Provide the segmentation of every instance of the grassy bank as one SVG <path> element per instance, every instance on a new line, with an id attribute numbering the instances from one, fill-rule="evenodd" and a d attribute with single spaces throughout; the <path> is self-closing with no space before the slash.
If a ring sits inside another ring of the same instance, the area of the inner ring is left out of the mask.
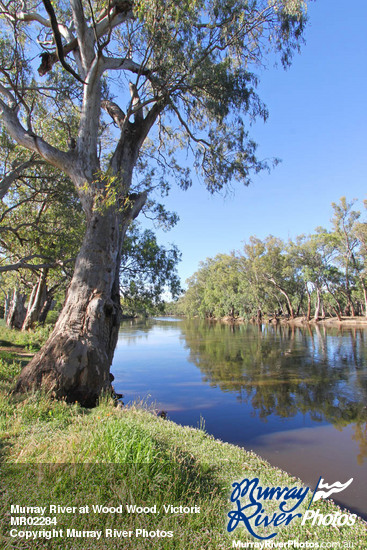
<path id="1" fill-rule="evenodd" d="M 127 548 L 183 549 L 188 550 L 232 548 L 232 541 L 260 541 L 250 536 L 246 528 L 238 527 L 231 535 L 227 533 L 227 513 L 235 507 L 229 500 L 232 482 L 259 477 L 262 487 L 301 487 L 300 481 L 273 467 L 256 455 L 238 447 L 217 441 L 201 430 L 178 426 L 139 407 L 118 407 L 106 396 L 93 411 L 53 400 L 39 393 L 26 396 L 8 395 L 21 367 L 39 347 L 46 335 L 42 332 L 24 335 L 0 328 L 0 364 L 1 488 L 1 548 L 57 549 L 61 550 Z M 72 513 L 52 513 L 64 535 L 68 528 L 91 531 L 110 529 L 132 531 L 132 536 L 123 539 L 103 537 L 99 540 L 86 538 L 42 538 L 30 541 L 10 536 L 10 506 L 16 504 L 23 506 L 48 506 L 49 504 L 79 507 Z M 278 532 L 273 541 L 278 543 L 293 540 L 310 543 L 351 541 L 357 549 L 366 549 L 366 524 L 358 518 L 354 526 L 301 525 L 301 518 L 296 518 L 287 526 L 257 527 L 260 536 Z M 312 507 L 324 514 L 333 514 L 340 509 L 330 501 L 319 501 Z M 121 513 L 92 513 L 92 505 L 117 506 L 122 504 Z M 149 507 L 153 511 L 145 514 L 127 513 L 125 504 Z M 273 511 L 279 512 L 279 500 L 263 501 L 267 516 L 272 517 Z M 310 499 L 309 494 L 297 511 L 303 513 L 308 507 Z M 164 505 L 177 507 L 176 513 L 165 512 Z M 192 507 L 199 512 L 188 513 L 179 506 Z M 160 536 L 156 532 L 173 534 L 172 538 Z M 149 537 L 144 536 L 144 530 L 156 534 Z M 143 533 L 136 537 L 135 529 L 141 529 Z"/>

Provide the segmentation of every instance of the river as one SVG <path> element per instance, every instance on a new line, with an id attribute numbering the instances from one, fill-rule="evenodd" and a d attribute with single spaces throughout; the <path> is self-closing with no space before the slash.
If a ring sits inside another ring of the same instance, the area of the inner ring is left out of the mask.
<path id="1" fill-rule="evenodd" d="M 313 489 L 321 476 L 329 484 L 338 481 L 343 483 L 353 477 L 353 482 L 344 492 L 337 494 L 339 503 L 367 519 L 367 330 L 359 328 L 340 330 L 321 327 L 255 326 L 250 324 L 233 326 L 196 320 L 159 318 L 143 321 L 123 321 L 112 367 L 115 390 L 124 394 L 124 404 L 142 400 L 158 409 L 166 411 L 168 418 L 180 424 L 202 427 L 217 438 L 253 450 L 271 463 L 299 477 Z"/>

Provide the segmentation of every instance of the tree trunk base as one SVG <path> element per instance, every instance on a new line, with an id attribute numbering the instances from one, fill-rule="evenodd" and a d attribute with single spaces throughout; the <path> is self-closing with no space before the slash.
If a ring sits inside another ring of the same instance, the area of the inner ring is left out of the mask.
<path id="1" fill-rule="evenodd" d="M 51 337 L 44 347 L 22 371 L 14 391 L 23 393 L 41 388 L 55 398 L 64 399 L 68 402 L 79 402 L 82 406 L 89 407 L 95 406 L 102 392 L 112 392 L 110 371 L 105 366 L 110 364 L 107 358 L 89 342 L 83 339 L 76 339 L 66 335 L 61 336 L 56 334 L 55 339 Z"/>

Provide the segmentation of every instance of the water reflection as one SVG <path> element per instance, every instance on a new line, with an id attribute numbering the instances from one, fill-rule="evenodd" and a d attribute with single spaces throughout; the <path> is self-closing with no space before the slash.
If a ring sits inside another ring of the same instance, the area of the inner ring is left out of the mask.
<path id="1" fill-rule="evenodd" d="M 204 375 L 203 380 L 213 386 L 218 386 L 222 391 L 234 393 L 240 402 L 249 402 L 260 418 L 264 420 L 271 415 L 288 418 L 300 413 L 309 413 L 313 421 L 320 422 L 324 420 L 340 428 L 353 422 L 359 425 L 367 421 L 367 384 L 364 337 L 363 330 L 354 330 L 341 333 L 317 329 L 280 326 L 266 326 L 261 331 L 251 325 L 229 326 L 197 322 L 194 331 L 191 323 L 183 322 L 181 326 L 181 337 L 189 351 L 189 360 L 197 366 Z"/>
<path id="2" fill-rule="evenodd" d="M 167 410 L 170 418 L 179 423 L 198 426 L 202 415 L 208 432 L 223 440 L 253 449 L 275 464 L 300 477 L 312 485 L 322 473 L 326 475 L 328 470 L 334 480 L 355 477 L 354 493 L 343 495 L 343 503 L 366 517 L 367 451 L 367 341 L 364 330 L 356 328 L 344 330 L 305 327 L 263 326 L 262 330 L 252 325 L 231 326 L 201 321 L 175 320 L 160 320 L 123 323 L 112 370 L 115 375 L 115 390 L 125 394 L 125 402 L 142 398 L 155 401 L 157 408 Z"/>

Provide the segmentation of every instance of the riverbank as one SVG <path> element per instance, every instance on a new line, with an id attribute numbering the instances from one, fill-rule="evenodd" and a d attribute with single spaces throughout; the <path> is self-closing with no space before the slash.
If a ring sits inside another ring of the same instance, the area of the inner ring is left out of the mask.
<path id="1" fill-rule="evenodd" d="M 360 327 L 362 328 L 367 327 L 367 317 L 342 317 L 339 319 L 336 317 L 331 317 L 321 318 L 316 322 L 312 317 L 308 322 L 305 316 L 300 316 L 292 319 L 280 317 L 276 319 L 265 317 L 262 318 L 262 324 L 297 326 L 322 326 L 346 328 L 351 327 Z M 240 317 L 235 318 L 227 316 L 225 317 L 213 320 L 229 324 L 244 324 L 250 322 L 257 324 L 257 320 L 249 321 Z"/>
<path id="2" fill-rule="evenodd" d="M 92 547 L 88 540 L 55 538 L 50 541 L 36 540 L 29 544 L 9 537 L 9 510 L 12 503 L 31 506 L 44 504 L 90 506 L 94 505 L 115 506 L 120 503 L 155 508 L 163 513 L 129 514 L 124 510 L 123 514 L 89 513 L 79 514 L 71 520 L 67 514 L 56 513 L 58 530 L 70 528 L 96 532 L 107 528 L 133 531 L 138 528 L 150 532 L 173 533 L 173 537 L 153 541 L 150 537 L 128 538 L 123 541 L 124 548 L 178 548 L 193 550 L 232 547 L 232 540 L 255 541 L 245 529 L 238 528 L 230 536 L 227 532 L 227 514 L 235 505 L 228 502 L 234 480 L 259 478 L 262 487 L 301 487 L 301 482 L 269 464 L 260 457 L 241 448 L 215 440 L 202 430 L 179 426 L 140 407 L 118 407 L 106 396 L 94 410 L 51 400 L 45 395 L 9 396 L 9 392 L 21 366 L 42 343 L 43 334 L 24 335 L 1 330 L 0 335 L 0 386 L 2 491 L 0 495 L 2 506 L 1 519 L 3 548 L 68 548 L 88 550 Z M 302 525 L 297 517 L 287 526 L 260 528 L 261 534 L 278 532 L 273 541 L 326 542 L 351 541 L 355 548 L 365 549 L 366 524 L 358 519 L 353 526 Z M 340 514 L 340 509 L 330 501 L 319 500 L 316 505 L 321 514 Z M 114 537 L 93 541 L 93 548 L 110 549 L 118 547 Z M 296 511 L 304 514 L 311 499 L 307 497 Z M 266 502 L 266 511 L 277 510 L 279 502 Z M 164 506 L 172 505 L 177 512 L 164 514 Z M 196 507 L 200 512 L 185 512 Z"/>

